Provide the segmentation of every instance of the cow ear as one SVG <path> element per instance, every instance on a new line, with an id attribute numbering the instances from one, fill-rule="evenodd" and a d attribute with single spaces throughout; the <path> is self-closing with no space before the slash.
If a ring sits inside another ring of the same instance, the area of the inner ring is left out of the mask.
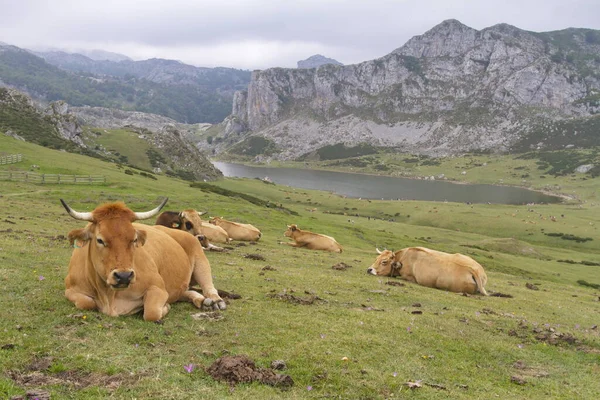
<path id="1" fill-rule="evenodd" d="M 180 227 L 180 223 L 176 222 L 173 222 L 171 225 L 172 228 L 178 228 Z"/>
<path id="2" fill-rule="evenodd" d="M 138 229 L 137 231 L 136 229 L 137 237 L 137 245 L 143 246 L 145 244 L 147 237 L 147 232 L 144 230 L 142 230 Z"/>
<path id="3" fill-rule="evenodd" d="M 90 240 L 91 236 L 89 230 L 86 228 L 80 228 L 82 229 L 77 229 L 73 230 L 68 233 L 68 238 L 71 245 L 74 245 L 76 241 L 83 242 L 84 246 Z"/>
<path id="4" fill-rule="evenodd" d="M 291 227 L 292 231 L 296 231 L 297 230 L 297 226 L 296 225 L 292 225 Z"/>

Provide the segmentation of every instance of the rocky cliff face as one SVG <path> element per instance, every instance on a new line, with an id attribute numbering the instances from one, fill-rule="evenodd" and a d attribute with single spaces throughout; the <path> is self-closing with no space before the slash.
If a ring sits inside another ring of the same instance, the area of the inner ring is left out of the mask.
<path id="1" fill-rule="evenodd" d="M 44 112 L 55 125 L 60 136 L 68 140 L 73 142 L 82 147 L 86 147 L 81 137 L 82 133 L 82 130 L 78 120 L 73 114 L 69 112 L 69 105 L 63 101 L 57 101 L 49 104 L 49 105 Z"/>
<path id="2" fill-rule="evenodd" d="M 544 33 L 528 32 L 506 24 L 496 25 L 479 31 L 468 27 L 455 20 L 447 20 L 420 36 L 414 37 L 403 46 L 382 58 L 354 65 L 324 65 L 314 69 L 286 69 L 276 68 L 253 72 L 248 90 L 236 94 L 232 115 L 225 120 L 220 152 L 226 148 L 223 144 L 243 140 L 250 136 L 261 136 L 275 143 L 277 149 L 276 158 L 292 159 L 326 145 L 341 143 L 352 145 L 363 143 L 417 153 L 437 155 L 454 154 L 472 150 L 509 151 L 518 149 L 535 132 L 540 141 L 534 147 L 551 147 L 550 135 L 539 134 L 544 125 L 549 132 L 556 121 L 591 119 L 600 111 L 600 31 L 577 29 Z"/>

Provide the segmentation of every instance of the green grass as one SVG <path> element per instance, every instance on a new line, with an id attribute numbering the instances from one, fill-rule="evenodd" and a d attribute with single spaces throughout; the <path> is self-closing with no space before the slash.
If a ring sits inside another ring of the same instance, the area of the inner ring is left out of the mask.
<path id="1" fill-rule="evenodd" d="M 546 179 L 581 200 L 562 204 L 526 206 L 472 205 L 454 203 L 344 199 L 328 193 L 271 185 L 250 179 L 229 179 L 216 182 L 221 191 L 190 187 L 188 182 L 161 176 L 155 181 L 139 175 L 127 175 L 114 164 L 36 146 L 0 135 L 1 152 L 24 154 L 25 161 L 0 168 L 28 170 L 32 163 L 40 166 L 39 173 L 106 174 L 107 184 L 94 186 L 40 185 L 0 181 L 0 317 L 3 323 L 0 344 L 0 397 L 9 398 L 33 389 L 46 390 L 56 399 L 207 398 L 263 399 L 290 398 L 384 399 L 408 396 L 429 399 L 519 398 L 536 399 L 594 399 L 600 391 L 600 340 L 598 330 L 599 290 L 588 285 L 599 283 L 599 267 L 579 262 L 600 263 L 600 241 L 596 227 L 600 222 L 600 211 L 595 196 L 599 181 L 552 177 Z M 74 208 L 85 212 L 106 201 L 123 200 L 135 211 L 153 208 L 163 196 L 170 196 L 166 209 L 177 210 L 192 207 L 259 227 L 264 235 L 256 245 L 234 247 L 229 253 L 208 253 L 216 288 L 240 294 L 218 320 L 192 318 L 198 311 L 188 303 L 175 304 L 162 324 L 145 323 L 139 315 L 114 318 L 95 312 L 80 312 L 64 296 L 64 280 L 71 251 L 65 237 L 70 230 L 84 226 L 67 215 L 58 200 L 63 198 Z M 375 247 L 395 249 L 416 245 L 467 254 L 479 261 L 489 274 L 488 292 L 508 294 L 513 298 L 464 296 L 408 284 L 393 287 L 386 282 L 399 280 L 368 276 L 365 269 L 376 259 Z M 295 385 L 287 391 L 255 383 L 232 386 L 213 380 L 205 371 L 217 357 L 246 354 L 261 367 L 268 367 L 273 360 L 284 360 Z M 426 175 L 444 168 L 448 176 L 475 182 L 519 184 L 517 166 L 535 167 L 535 160 L 473 156 L 444 161 L 441 165 L 413 166 Z M 345 247 L 341 255 L 280 246 L 287 223 L 333 236 Z M 320 298 L 311 305 L 296 304 L 280 294 Z M 544 234 L 553 232 L 594 238 L 582 243 Z M 277 209 L 244 200 L 238 193 L 283 206 Z M 330 268 L 341 261 L 352 267 L 343 272 Z M 410 389 L 404 384 L 421 380 L 422 388 Z M 243 257 L 247 254 L 262 254 L 264 261 Z M 186 373 L 183 365 L 196 364 L 194 372 Z M 397 223 L 383 220 L 398 213 Z M 524 386 L 511 381 L 512 377 L 525 380 Z"/>
<path id="2" fill-rule="evenodd" d="M 133 165 L 146 170 L 152 170 L 152 166 L 147 155 L 147 151 L 152 147 L 146 140 L 138 138 L 139 134 L 130 130 L 124 129 L 114 129 L 108 130 L 98 129 L 94 129 L 95 134 L 90 134 L 95 145 L 101 145 L 113 155 L 115 159 L 121 161 L 121 163 Z"/>

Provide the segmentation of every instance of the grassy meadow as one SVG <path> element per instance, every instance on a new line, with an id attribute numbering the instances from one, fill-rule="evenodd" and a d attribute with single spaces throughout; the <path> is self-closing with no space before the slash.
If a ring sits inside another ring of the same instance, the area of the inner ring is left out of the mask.
<path id="1" fill-rule="evenodd" d="M 600 287 L 600 244 L 600 208 L 595 197 L 600 181 L 571 175 L 543 177 L 530 173 L 528 186 L 567 194 L 573 198 L 561 204 L 525 206 L 408 201 L 383 201 L 350 199 L 327 193 L 266 184 L 254 179 L 224 179 L 203 187 L 191 187 L 189 182 L 161 176 L 154 180 L 139 174 L 129 175 L 112 163 L 37 146 L 0 135 L 0 154 L 23 153 L 24 162 L 0 166 L 0 170 L 27 170 L 36 163 L 39 173 L 100 174 L 108 177 L 105 185 L 37 185 L 21 182 L 0 181 L 0 370 L 0 399 L 38 391 L 55 399 L 279 399 L 331 398 L 348 399 L 385 399 L 406 397 L 429 399 L 596 399 L 600 390 Z M 161 324 L 146 322 L 138 315 L 114 318 L 95 312 L 82 312 L 64 298 L 64 281 L 71 251 L 66 234 L 84 224 L 67 216 L 58 199 L 65 199 L 75 210 L 90 211 L 103 202 L 121 200 L 136 211 L 153 209 L 165 195 L 170 198 L 165 210 L 193 209 L 258 226 L 264 235 L 256 244 L 233 242 L 228 253 L 207 252 L 216 288 L 241 295 L 240 299 L 230 299 L 224 312 L 201 312 L 188 303 L 176 303 Z M 421 287 L 392 278 L 368 276 L 366 270 L 376 257 L 375 247 L 397 249 L 409 246 L 423 246 L 470 255 L 483 265 L 489 278 L 486 288 L 492 297 L 468 296 Z M 246 355 L 260 367 L 268 369 L 274 360 L 282 360 L 294 386 L 285 389 L 256 382 L 234 385 L 212 379 L 207 370 L 215 360 L 228 355 Z M 522 178 L 513 176 L 516 167 L 536 168 L 535 160 L 523 160 L 522 166 L 510 157 L 482 156 L 491 160 L 460 174 L 471 159 L 455 158 L 422 173 L 457 171 L 455 179 L 481 183 L 522 184 Z M 345 248 L 341 255 L 282 246 L 286 225 L 293 223 L 303 228 L 332 236 Z M 268 206 L 231 195 L 217 194 L 219 188 L 268 201 Z"/>

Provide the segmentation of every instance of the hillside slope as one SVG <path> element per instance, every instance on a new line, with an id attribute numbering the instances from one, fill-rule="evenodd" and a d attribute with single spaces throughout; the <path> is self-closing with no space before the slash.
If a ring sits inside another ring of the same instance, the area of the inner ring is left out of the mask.
<path id="1" fill-rule="evenodd" d="M 15 90 L 0 87 L 0 133 L 51 148 L 60 149 L 113 161 L 177 176 L 189 180 L 212 180 L 222 177 L 222 173 L 187 139 L 187 133 L 178 131 L 176 124 L 163 124 L 160 129 L 153 131 L 136 125 L 109 127 L 113 130 L 81 124 L 82 120 L 75 114 L 70 111 L 69 105 L 63 102 L 53 102 L 44 110 L 29 97 Z M 153 120 L 161 120 L 156 115 Z"/>

